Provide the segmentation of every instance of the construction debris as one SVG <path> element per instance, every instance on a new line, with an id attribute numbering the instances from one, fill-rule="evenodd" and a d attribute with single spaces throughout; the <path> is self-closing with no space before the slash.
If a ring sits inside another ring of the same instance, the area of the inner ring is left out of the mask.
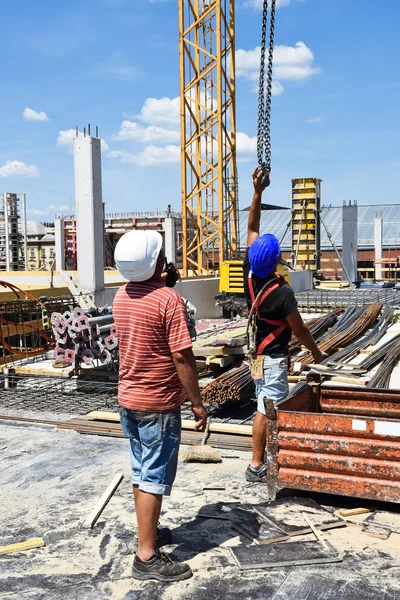
<path id="1" fill-rule="evenodd" d="M 45 546 L 45 541 L 41 538 L 33 538 L 22 542 L 21 542 L 3 546 L 0 546 L 0 555 L 10 554 L 27 550 L 39 548 Z"/>
<path id="2" fill-rule="evenodd" d="M 109 485 L 105 491 L 92 510 L 86 518 L 83 523 L 82 527 L 85 529 L 93 528 L 101 514 L 118 487 L 124 477 L 123 473 L 118 473 L 114 478 Z"/>

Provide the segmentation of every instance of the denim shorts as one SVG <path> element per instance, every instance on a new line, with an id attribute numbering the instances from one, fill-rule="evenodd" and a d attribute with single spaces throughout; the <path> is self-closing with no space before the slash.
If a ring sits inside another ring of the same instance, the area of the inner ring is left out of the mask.
<path id="1" fill-rule="evenodd" d="M 283 355 L 278 357 L 273 357 L 266 355 L 264 359 L 263 370 L 264 378 L 259 380 L 255 380 L 257 400 L 257 411 L 265 415 L 264 398 L 268 398 L 275 403 L 283 399 L 289 394 L 288 373 L 288 357 Z"/>
<path id="2" fill-rule="evenodd" d="M 132 469 L 132 485 L 138 485 L 140 490 L 153 494 L 169 496 L 176 475 L 181 432 L 181 418 L 180 409 L 171 412 L 159 413 L 150 413 L 130 410 L 120 407 L 119 409 L 121 425 L 126 436 L 130 442 L 130 454 Z"/>

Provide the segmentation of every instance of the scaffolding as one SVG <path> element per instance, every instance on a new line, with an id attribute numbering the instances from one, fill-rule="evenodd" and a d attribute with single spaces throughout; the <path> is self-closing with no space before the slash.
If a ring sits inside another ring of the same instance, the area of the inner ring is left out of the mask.
<path id="1" fill-rule="evenodd" d="M 27 243 L 26 201 L 25 194 L 4 193 L 0 195 L 0 270 L 9 271 L 28 270 Z M 22 235 L 20 231 L 21 219 L 22 221 Z"/>
<path id="2" fill-rule="evenodd" d="M 183 259 L 183 276 L 212 274 L 218 271 L 220 263 L 234 255 L 237 250 L 237 200 L 235 78 L 234 0 L 179 0 L 180 80 L 182 197 Z"/>

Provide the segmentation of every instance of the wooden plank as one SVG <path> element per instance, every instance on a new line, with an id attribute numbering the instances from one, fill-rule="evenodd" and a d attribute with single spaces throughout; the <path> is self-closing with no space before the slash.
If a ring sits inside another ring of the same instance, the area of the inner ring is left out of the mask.
<path id="1" fill-rule="evenodd" d="M 219 356 L 240 356 L 246 353 L 246 347 L 227 347 L 201 346 L 193 345 L 193 352 L 196 357 Z"/>
<path id="2" fill-rule="evenodd" d="M 219 357 L 215 356 L 212 356 L 207 358 L 206 362 L 207 366 L 213 365 L 221 367 L 225 367 L 229 366 L 233 364 L 237 361 L 237 358 L 233 356 Z"/>
<path id="3" fill-rule="evenodd" d="M 105 491 L 92 510 L 86 518 L 83 524 L 83 528 L 88 529 L 93 527 L 97 521 L 106 506 L 121 482 L 124 476 L 122 473 L 118 473 L 109 485 Z"/>
<path id="4" fill-rule="evenodd" d="M 241 337 L 246 337 L 246 332 L 247 326 L 244 326 L 233 329 L 230 329 L 217 334 L 212 334 L 203 339 L 200 338 L 196 343 L 196 345 L 201 346 L 209 346 L 214 341 L 222 341 L 228 339 L 236 338 Z"/>
<path id="5" fill-rule="evenodd" d="M 2 546 L 0 546 L 0 555 L 9 554 L 28 550 L 43 547 L 45 546 L 45 541 L 41 538 L 33 538 L 23 542 Z"/>
<path id="6" fill-rule="evenodd" d="M 370 513 L 374 512 L 374 509 L 370 508 L 358 507 L 359 508 L 345 509 L 340 509 L 337 513 L 339 516 L 344 517 L 348 517 L 363 514 Z"/>
<path id="7" fill-rule="evenodd" d="M 225 433 L 239 435 L 252 436 L 252 426 L 223 423 L 210 423 L 210 432 L 215 433 Z M 120 422 L 119 414 L 103 411 L 93 411 L 84 416 L 84 418 L 89 421 L 95 421 Z M 195 427 L 195 421 L 189 420 L 182 420 L 182 429 L 190 430 L 194 431 Z"/>
<path id="8" fill-rule="evenodd" d="M 306 522 L 307 522 L 318 541 L 323 545 L 325 549 L 328 549 L 328 545 L 326 541 L 323 537 L 321 532 L 317 529 L 309 518 L 305 513 L 301 513 Z"/>

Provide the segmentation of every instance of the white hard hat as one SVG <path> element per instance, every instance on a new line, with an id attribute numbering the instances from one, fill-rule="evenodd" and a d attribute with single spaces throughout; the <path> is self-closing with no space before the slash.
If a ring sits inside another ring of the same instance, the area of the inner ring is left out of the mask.
<path id="1" fill-rule="evenodd" d="M 116 266 L 121 275 L 129 281 L 134 282 L 142 282 L 151 278 L 154 274 L 163 241 L 161 234 L 156 231 L 141 231 L 134 230 L 126 233 L 121 237 L 116 246 L 114 256 Z"/>

